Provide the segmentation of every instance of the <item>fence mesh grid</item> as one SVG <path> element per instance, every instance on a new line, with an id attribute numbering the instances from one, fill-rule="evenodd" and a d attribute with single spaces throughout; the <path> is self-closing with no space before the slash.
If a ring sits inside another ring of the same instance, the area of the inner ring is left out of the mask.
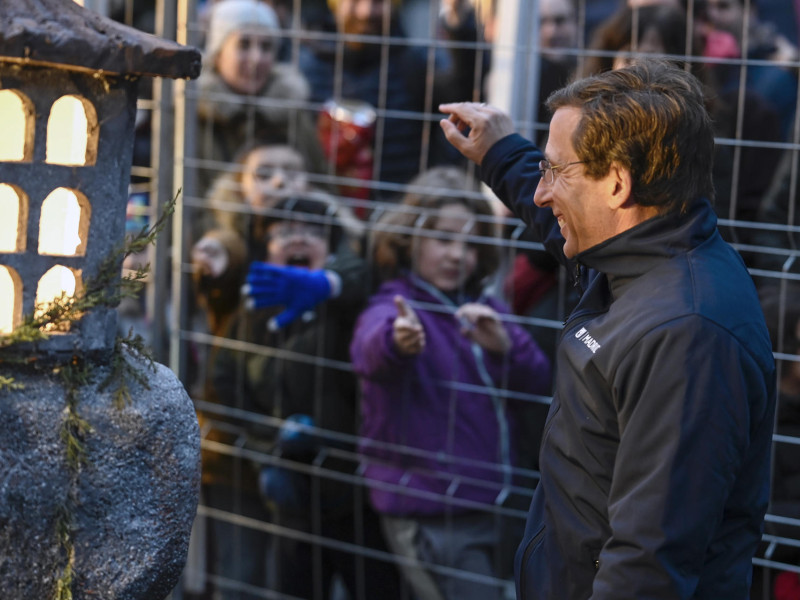
<path id="1" fill-rule="evenodd" d="M 741 35 L 708 35 L 707 21 L 717 2 L 684 1 L 685 10 L 645 7 L 622 11 L 615 2 L 576 1 L 573 32 L 566 42 L 544 29 L 564 27 L 563 15 L 548 16 L 552 3 L 463 2 L 475 15 L 462 29 L 444 24 L 447 14 L 437 2 L 406 0 L 380 16 L 373 29 L 338 29 L 324 2 L 275 2 L 282 23 L 271 47 L 283 81 L 272 93 L 244 94 L 222 84 L 209 51 L 204 55 L 204 78 L 177 86 L 175 95 L 159 102 L 160 84 L 143 83 L 129 216 L 133 228 L 154 217 L 170 192 L 181 187 L 176 225 L 154 254 L 150 286 L 136 306 L 123 307 L 126 325 L 133 325 L 155 342 L 155 355 L 178 371 L 197 407 L 201 425 L 205 480 L 187 567 L 174 598 L 327 598 L 375 598 L 369 573 L 383 564 L 409 570 L 421 563 L 375 543 L 378 521 L 370 508 L 370 489 L 445 506 L 444 537 L 458 531 L 462 511 L 487 517 L 495 524 L 489 577 L 453 562 L 420 559 L 437 581 L 459 581 L 493 590 L 497 597 L 513 597 L 511 564 L 537 477 L 537 451 L 550 395 L 461 382 L 456 375 L 461 355 L 450 356 L 450 374 L 439 381 L 443 422 L 442 447 L 433 452 L 414 438 L 379 442 L 361 437 L 360 393 L 344 336 L 354 312 L 326 305 L 299 318 L 311 338 L 267 330 L 266 321 L 243 309 L 238 289 L 250 260 L 268 260 L 266 242 L 275 241 L 275 223 L 290 222 L 307 241 L 318 233 L 331 245 L 333 228 L 343 229 L 346 239 L 335 253 L 365 259 L 360 285 L 375 291 L 375 236 L 456 242 L 478 253 L 491 249 L 499 264 L 484 290 L 515 309 L 501 319 L 528 332 L 549 357 L 576 295 L 566 273 L 544 261 L 543 249 L 488 191 L 473 184 L 477 168 L 456 156 L 440 135 L 438 102 L 465 100 L 497 102 L 512 113 L 519 131 L 544 144 L 548 125 L 542 97 L 575 74 L 595 72 L 655 51 L 695 71 L 707 87 L 717 130 L 715 172 L 720 230 L 744 258 L 762 296 L 782 382 L 799 370 L 800 311 L 797 206 L 800 123 L 797 118 L 799 57 L 773 43 L 781 37 L 796 45 L 795 24 L 765 20 L 771 15 L 798 17 L 786 2 L 760 2 L 763 21 L 745 9 Z M 776 479 L 762 544 L 755 558 L 754 598 L 774 598 L 774 580 L 780 572 L 799 572 L 800 523 L 798 483 Z M 508 470 L 498 449 L 497 462 L 458 454 L 457 399 L 480 396 L 497 400 L 499 424 L 514 409 L 520 460 Z M 207 48 L 211 5 L 126 2 L 115 17 L 136 26 Z M 416 194 L 486 201 L 493 212 L 488 230 L 471 221 L 463 231 L 442 233 L 428 227 L 440 214 L 399 204 L 403 197 Z M 276 200 L 249 201 L 246 195 L 278 175 L 303 185 L 283 195 L 316 199 L 330 208 L 319 215 Z M 784 468 L 800 444 L 800 421 L 778 422 L 774 438 L 775 463 Z M 227 279 L 211 281 L 202 270 L 196 243 L 203 238 L 228 257 Z M 462 179 L 430 184 L 413 181 L 417 174 L 442 164 L 459 170 Z M 367 480 L 367 471 L 388 456 L 401 465 L 396 482 Z M 545 290 L 539 295 L 513 274 L 525 264 L 533 264 Z M 310 567 L 301 587 L 283 580 L 298 576 L 280 558 L 283 552 Z M 283 144 L 300 154 L 300 163 L 280 164 L 289 160 L 253 150 Z M 414 420 L 414 398 L 397 388 L 398 415 Z M 492 489 L 492 502 L 475 502 L 459 493 L 465 486 Z M 440 482 L 441 493 L 422 491 L 409 484 L 419 476 Z M 212 232 L 238 227 L 245 247 Z M 295 454 L 280 444 L 292 436 L 310 444 Z M 767 30 L 771 33 L 774 53 L 756 54 Z M 287 498 L 265 498 L 264 488 L 272 484 L 287 493 Z M 788 415 L 799 399 L 788 392 L 781 397 Z M 175 147 L 173 155 L 155 164 L 157 151 Z M 303 406 L 312 420 L 296 420 L 296 406 Z M 402 582 L 398 597 L 414 598 L 412 589 Z M 422 304 L 414 310 L 436 313 L 442 306 Z M 353 64 L 356 46 L 362 49 L 364 65 Z M 329 506 L 339 492 L 345 506 Z M 273 237 L 253 234 L 262 225 Z M 488 472 L 485 480 L 463 472 Z M 738 41 L 738 54 L 723 44 Z"/>

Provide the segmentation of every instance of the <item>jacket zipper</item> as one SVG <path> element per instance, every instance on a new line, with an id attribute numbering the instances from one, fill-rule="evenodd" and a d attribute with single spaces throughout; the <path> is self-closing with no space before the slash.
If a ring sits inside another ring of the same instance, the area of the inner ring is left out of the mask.
<path id="1" fill-rule="evenodd" d="M 497 422 L 500 445 L 501 465 L 505 489 L 502 494 L 506 495 L 512 482 L 511 445 L 509 427 L 505 412 L 505 403 L 497 393 L 496 387 L 485 366 L 483 349 L 475 341 L 470 344 L 479 375 L 488 391 L 488 395 L 491 399 Z M 457 310 L 458 305 L 433 285 L 412 274 L 410 279 L 417 287 L 424 290 L 437 299 L 444 305 Z"/>
<path id="2" fill-rule="evenodd" d="M 579 317 L 586 317 L 606 312 L 606 309 L 600 310 L 583 310 L 579 312 L 576 309 L 566 317 L 562 324 L 562 328 L 559 337 L 559 344 L 565 333 L 568 325 L 573 324 Z M 579 291 L 582 296 L 585 291 L 580 281 L 581 274 L 584 267 L 580 263 L 576 261 L 572 276 L 573 278 L 573 284 Z"/>
<path id="3" fill-rule="evenodd" d="M 582 267 L 581 263 L 576 260 L 574 266 L 572 276 L 572 281 L 573 287 L 577 288 L 581 296 L 584 291 L 581 281 Z"/>
<path id="4" fill-rule="evenodd" d="M 501 465 L 503 472 L 503 479 L 504 485 L 508 488 L 512 482 L 510 440 L 510 435 L 508 423 L 505 414 L 505 404 L 496 392 L 495 386 L 486 368 L 483 356 L 483 349 L 474 341 L 471 345 L 479 373 L 487 389 L 491 390 L 490 395 L 497 420 L 501 447 Z"/>

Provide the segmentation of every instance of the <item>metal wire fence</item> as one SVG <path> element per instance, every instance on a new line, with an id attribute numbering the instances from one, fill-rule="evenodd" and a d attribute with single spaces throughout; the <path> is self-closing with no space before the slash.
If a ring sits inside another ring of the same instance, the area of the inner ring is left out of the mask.
<path id="1" fill-rule="evenodd" d="M 138 305 L 124 307 L 126 326 L 134 325 L 149 338 L 157 359 L 170 365 L 183 380 L 200 413 L 204 460 L 222 464 L 224 478 L 207 475 L 185 574 L 174 598 L 293 598 L 292 591 L 306 587 L 314 598 L 371 598 L 367 572 L 380 564 L 412 569 L 424 566 L 438 580 L 459 580 L 490 589 L 499 597 L 513 597 L 511 563 L 535 483 L 538 443 L 550 396 L 462 381 L 454 376 L 440 381 L 443 403 L 452 412 L 462 395 L 494 397 L 502 408 L 518 407 L 520 461 L 512 466 L 452 452 L 457 431 L 452 413 L 443 415 L 445 445 L 435 453 L 415 439 L 377 441 L 363 437 L 353 365 L 331 321 L 346 320 L 333 310 L 319 310 L 303 323 L 320 325 L 315 343 L 296 345 L 245 317 L 236 292 L 249 259 L 265 257 L 264 243 L 235 260 L 230 246 L 222 245 L 238 275 L 204 289 L 194 244 L 222 222 L 245 224 L 247 238 L 255 222 L 272 223 L 288 217 L 274 207 L 246 202 L 249 165 L 238 150 L 279 143 L 301 150 L 303 181 L 336 209 L 351 243 L 348 250 L 365 261 L 360 283 L 369 292 L 376 290 L 374 240 L 380 233 L 408 239 L 459 238 L 467 247 L 496 250 L 499 264 L 485 290 L 513 308 L 502 320 L 529 333 L 551 358 L 556 338 L 576 297 L 566 273 L 544 261 L 542 248 L 487 190 L 469 185 L 476 168 L 449 153 L 438 132 L 439 100 L 486 100 L 509 111 L 522 134 L 543 143 L 548 123 L 540 98 L 553 85 L 552 72 L 572 74 L 648 52 L 666 54 L 706 78 L 718 127 L 715 181 L 722 233 L 744 257 L 765 301 L 781 381 L 788 381 L 800 369 L 798 209 L 798 55 L 747 55 L 762 39 L 752 15 L 744 18 L 739 55 L 715 51 L 698 36 L 709 3 L 688 0 L 682 13 L 681 51 L 652 47 L 650 7 L 627 12 L 603 46 L 599 33 L 618 5 L 579 0 L 574 5 L 575 28 L 570 43 L 553 42 L 539 25 L 546 19 L 549 3 L 475 1 L 475 31 L 443 26 L 439 3 L 409 0 L 397 8 L 404 36 L 386 13 L 375 31 L 339 31 L 323 3 L 297 0 L 282 4 L 279 61 L 310 79 L 312 92 L 293 98 L 242 94 L 220 85 L 206 88 L 200 81 L 146 83 L 139 104 L 141 154 L 133 172 L 129 218 L 135 225 L 154 217 L 169 198 L 180 195 L 173 227 L 145 259 L 152 263 L 151 277 Z M 442 505 L 450 531 L 457 529 L 461 512 L 488 516 L 495 526 L 491 575 L 424 557 L 418 561 L 375 543 L 369 490 Z M 772 598 L 775 577 L 782 572 L 800 573 L 800 498 L 795 467 L 793 482 L 776 480 L 763 543 L 757 554 L 753 598 Z M 208 35 L 210 6 L 164 0 L 151 4 L 128 0 L 115 16 L 158 34 L 202 47 Z M 484 199 L 493 207 L 492 235 L 475 234 L 477 216 L 464 231 L 443 234 L 425 226 L 430 212 L 399 204 L 404 195 L 433 193 L 446 197 Z M 775 424 L 775 464 L 786 468 L 800 445 L 797 392 L 780 397 L 786 420 Z M 302 519 L 264 495 L 265 474 L 279 471 L 302 488 Z M 750 83 L 759 72 L 770 72 L 789 84 L 789 99 L 780 112 Z M 301 549 L 308 586 L 282 585 L 280 552 Z M 413 183 L 412 176 L 443 163 L 461 170 L 462 181 L 434 185 Z M 347 533 L 331 532 L 330 488 L 346 488 Z M 390 456 L 404 465 L 394 482 L 368 479 L 371 467 Z M 294 387 L 312 395 L 302 399 L 313 420 L 298 425 L 289 411 Z M 294 455 L 279 446 L 287 432 L 314 440 L 312 451 Z M 341 572 L 329 582 L 333 556 L 348 556 L 356 585 L 349 588 Z M 221 355 L 226 358 L 230 385 L 222 395 L 210 393 Z M 220 311 L 227 328 L 208 320 L 209 293 L 233 303 Z M 352 64 L 355 46 L 368 49 L 369 80 Z M 258 369 L 271 369 L 280 388 L 252 386 Z M 477 502 L 460 493 L 466 487 L 492 489 L 493 502 Z M 265 132 L 264 115 L 281 114 L 280 133 Z M 331 226 L 330 220 L 300 212 L 290 219 Z M 397 225 L 391 216 L 416 210 L 412 225 Z M 333 401 L 345 424 L 325 426 Z M 219 141 L 233 132 L 238 147 L 219 151 Z M 433 493 L 412 484 L 419 478 L 438 482 Z M 351 379 L 349 398 L 332 388 Z M 397 402 L 412 407 L 414 399 L 397 390 Z M 414 598 L 409 585 L 399 583 L 399 597 Z M 436 313 L 442 306 L 421 304 L 414 309 Z M 309 379 L 296 386 L 291 373 Z M 203 70 L 214 71 L 208 55 Z M 228 194 L 216 193 L 226 180 Z"/>

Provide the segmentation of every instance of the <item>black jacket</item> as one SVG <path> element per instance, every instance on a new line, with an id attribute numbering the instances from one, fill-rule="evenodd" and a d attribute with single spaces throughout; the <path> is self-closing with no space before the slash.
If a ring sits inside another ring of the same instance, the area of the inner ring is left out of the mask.
<path id="1" fill-rule="evenodd" d="M 555 394 L 546 425 L 540 457 L 541 480 L 532 500 L 525 536 L 515 563 L 519 599 L 749 599 L 753 555 L 760 540 L 769 491 L 769 462 L 775 399 L 775 371 L 770 342 L 755 288 L 741 258 L 718 234 L 714 212 L 706 200 L 697 200 L 687 213 L 655 217 L 579 254 L 571 268 L 583 271 L 586 290 L 564 326 L 557 353 Z M 515 134 L 498 142 L 483 160 L 482 177 L 521 219 L 536 228 L 550 250 L 564 263 L 561 235 L 549 209 L 538 209 L 531 200 L 539 178 L 537 164 L 543 154 Z"/>
<path id="2" fill-rule="evenodd" d="M 342 283 L 340 295 L 319 304 L 316 308 L 277 332 L 268 331 L 267 324 L 283 307 L 266 308 L 252 311 L 241 309 L 232 319 L 227 337 L 250 344 L 249 351 L 229 348 L 227 343 L 210 351 L 206 400 L 273 418 L 262 424 L 247 423 L 249 449 L 265 451 L 275 448 L 280 428 L 288 417 L 300 414 L 311 416 L 315 427 L 320 428 L 319 441 L 321 446 L 355 451 L 354 437 L 357 431 L 357 383 L 349 364 L 349 345 L 356 317 L 365 303 L 367 295 L 365 261 L 342 242 L 337 253 L 329 258 L 326 268 L 337 273 Z M 230 457 L 224 453 L 208 452 L 204 454 L 204 480 L 208 483 L 228 483 L 233 472 Z M 352 496 L 349 485 L 323 478 L 323 494 L 339 498 Z M 220 428 L 213 428 L 205 439 L 231 444 L 236 438 Z M 352 471 L 352 462 L 338 459 L 326 459 L 324 468 Z M 229 419 L 235 424 L 242 428 L 242 419 Z M 336 506 L 353 507 L 343 500 Z"/>

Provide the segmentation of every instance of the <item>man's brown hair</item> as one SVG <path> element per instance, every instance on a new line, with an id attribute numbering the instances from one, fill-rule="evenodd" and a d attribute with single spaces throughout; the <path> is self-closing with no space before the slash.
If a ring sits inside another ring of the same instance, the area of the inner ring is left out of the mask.
<path id="1" fill-rule="evenodd" d="M 579 159 L 586 162 L 586 171 L 589 176 L 598 179 L 606 175 L 614 162 L 629 170 L 632 178 L 632 199 L 640 205 L 658 207 L 661 213 L 685 209 L 700 196 L 714 200 L 712 177 L 714 137 L 710 118 L 704 106 L 702 86 L 695 76 L 665 60 L 646 58 L 624 68 L 580 79 L 555 92 L 548 98 L 547 105 L 551 112 L 563 107 L 577 107 L 583 112 L 572 141 Z"/>

